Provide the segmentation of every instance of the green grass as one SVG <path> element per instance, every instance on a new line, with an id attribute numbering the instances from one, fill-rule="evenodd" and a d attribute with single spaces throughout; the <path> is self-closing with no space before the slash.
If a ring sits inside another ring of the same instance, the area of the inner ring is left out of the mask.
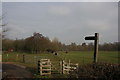
<path id="1" fill-rule="evenodd" d="M 53 63 L 53 64 L 55 63 L 59 63 L 57 62 L 63 59 L 67 61 L 69 60 L 73 63 L 77 63 L 82 64 L 92 63 L 93 61 L 93 53 L 95 52 L 91 51 L 80 51 L 82 52 L 78 51 L 70 51 L 72 52 L 68 52 L 67 54 L 63 52 L 58 52 L 58 55 L 57 56 L 53 54 L 49 53 L 33 54 L 23 53 L 12 53 L 8 54 L 8 56 L 7 58 L 7 54 L 3 54 L 2 57 L 3 58 L 2 61 L 5 62 L 7 61 L 12 62 L 20 62 L 20 64 L 23 60 L 23 54 L 25 55 L 25 63 L 28 64 L 26 63 L 33 64 L 37 64 L 37 61 L 43 58 L 47 58 L 51 60 Z M 116 51 L 99 51 L 98 58 L 98 62 L 103 62 L 114 63 L 118 63 L 118 52 Z M 18 58 L 17 56 L 18 54 Z"/>
<path id="2" fill-rule="evenodd" d="M 83 52 L 75 51 L 77 52 L 72 51 L 74 52 L 70 52 L 66 54 L 64 53 L 62 53 L 58 56 L 63 57 L 63 59 L 67 60 L 66 61 L 70 60 L 72 63 L 76 63 L 83 64 L 92 62 L 92 52 L 87 53 L 89 52 Z"/>
<path id="3" fill-rule="evenodd" d="M 2 57 L 2 62 L 15 62 L 15 64 L 26 66 L 29 70 L 35 74 L 37 74 L 38 62 L 38 60 L 43 59 L 43 58 L 50 59 L 52 64 L 52 68 L 55 68 L 52 70 L 57 70 L 58 74 L 60 71 L 60 65 L 59 64 L 61 59 L 57 56 L 53 54 L 49 53 L 34 54 L 23 53 L 12 53 L 8 54 L 8 56 L 7 58 L 7 54 L 3 54 Z M 37 75 L 35 76 L 41 78 L 44 77 L 52 78 L 54 75 L 52 76 L 42 76 Z M 25 55 L 25 62 L 23 62 L 23 54 Z M 17 56 L 18 54 L 18 58 Z"/>
<path id="4" fill-rule="evenodd" d="M 93 53 L 95 52 L 91 51 L 70 51 L 72 52 L 68 52 L 67 54 L 63 52 L 58 52 L 58 55 L 57 56 L 51 53 L 47 53 L 33 54 L 24 53 L 14 52 L 9 54 L 8 53 L 8 58 L 6 53 L 5 55 L 4 52 L 2 56 L 2 61 L 5 62 L 15 62 L 16 64 L 23 65 L 29 68 L 29 71 L 30 69 L 33 73 L 37 74 L 37 61 L 43 58 L 46 58 L 51 60 L 52 66 L 54 71 L 52 72 L 56 72 L 59 73 L 60 71 L 60 64 L 59 64 L 62 59 L 63 61 L 63 59 L 67 61 L 69 60 L 73 63 L 79 63 L 79 65 L 88 64 L 93 62 Z M 117 64 L 118 62 L 118 52 L 116 51 L 99 51 L 98 58 L 98 62 L 112 63 Z M 60 74 L 58 75 L 54 74 L 56 75 L 48 76 L 46 77 L 48 78 L 55 77 L 59 77 L 64 76 L 66 75 L 60 75 Z M 25 55 L 25 61 L 23 64 L 23 54 Z M 42 78 L 40 77 L 45 77 L 47 76 L 42 76 L 37 75 L 35 76 Z M 18 54 L 18 58 L 17 56 Z"/>
<path id="5" fill-rule="evenodd" d="M 116 52 L 100 52 L 99 57 L 99 61 L 104 62 L 112 63 L 116 63 L 117 65 L 118 61 L 118 57 L 119 58 L 117 50 Z"/>
<path id="6" fill-rule="evenodd" d="M 91 51 L 87 52 L 89 51 L 81 51 L 83 52 L 77 51 L 73 51 L 71 52 L 70 52 L 66 54 L 61 52 L 59 56 L 61 57 L 65 57 L 63 58 L 67 60 L 69 59 L 72 61 L 70 62 L 82 64 L 92 63 L 93 61 L 93 53 L 95 52 Z M 98 58 L 98 62 L 114 63 L 116 63 L 117 65 L 118 61 L 118 52 L 116 51 L 99 51 Z"/>

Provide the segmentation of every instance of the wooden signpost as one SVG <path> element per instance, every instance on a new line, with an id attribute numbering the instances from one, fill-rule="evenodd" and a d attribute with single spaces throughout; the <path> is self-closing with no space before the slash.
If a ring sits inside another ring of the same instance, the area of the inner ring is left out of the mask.
<path id="1" fill-rule="evenodd" d="M 96 63 L 97 62 L 98 54 L 98 49 L 99 37 L 99 33 L 95 33 L 95 36 L 91 36 L 85 37 L 85 40 L 94 40 L 94 61 L 92 62 Z"/>

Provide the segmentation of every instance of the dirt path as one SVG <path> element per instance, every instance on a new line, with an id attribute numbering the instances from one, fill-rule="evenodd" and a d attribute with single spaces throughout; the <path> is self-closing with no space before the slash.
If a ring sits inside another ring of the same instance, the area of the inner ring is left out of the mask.
<path id="1" fill-rule="evenodd" d="M 29 78 L 29 79 L 33 77 L 33 74 L 29 71 L 25 69 L 25 66 L 24 68 L 20 66 L 15 65 L 10 63 L 2 63 L 2 70 L 3 78 L 7 78 L 5 77 L 9 78 L 21 78 L 21 80 L 25 80 L 25 79 Z M 9 79 L 11 80 L 13 80 L 13 79 Z M 7 80 L 8 80 L 8 79 L 4 79 Z M 17 79 L 14 79 L 15 80 Z"/>

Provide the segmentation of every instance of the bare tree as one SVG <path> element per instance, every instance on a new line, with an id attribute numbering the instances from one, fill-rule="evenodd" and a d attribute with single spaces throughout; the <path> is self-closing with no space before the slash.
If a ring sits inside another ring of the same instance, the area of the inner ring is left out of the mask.
<path id="1" fill-rule="evenodd" d="M 1 28 L 0 34 L 0 38 L 4 39 L 6 35 L 5 33 L 9 30 L 9 29 L 5 27 L 7 24 L 8 23 L 4 23 L 3 18 L 4 20 L 4 16 L 3 14 L 0 18 L 0 30 Z"/>

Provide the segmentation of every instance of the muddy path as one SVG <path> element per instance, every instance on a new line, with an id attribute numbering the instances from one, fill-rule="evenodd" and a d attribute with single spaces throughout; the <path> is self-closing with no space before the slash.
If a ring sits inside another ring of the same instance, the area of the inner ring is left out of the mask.
<path id="1" fill-rule="evenodd" d="M 8 80 L 9 79 L 10 80 L 15 80 L 19 79 L 22 80 L 26 80 L 27 79 L 28 80 L 28 78 L 31 79 L 33 78 L 33 74 L 24 67 L 23 66 L 19 66 L 14 64 L 8 63 L 2 63 L 2 74 L 3 80 Z M 7 79 L 6 79 L 6 78 L 7 78 Z"/>

